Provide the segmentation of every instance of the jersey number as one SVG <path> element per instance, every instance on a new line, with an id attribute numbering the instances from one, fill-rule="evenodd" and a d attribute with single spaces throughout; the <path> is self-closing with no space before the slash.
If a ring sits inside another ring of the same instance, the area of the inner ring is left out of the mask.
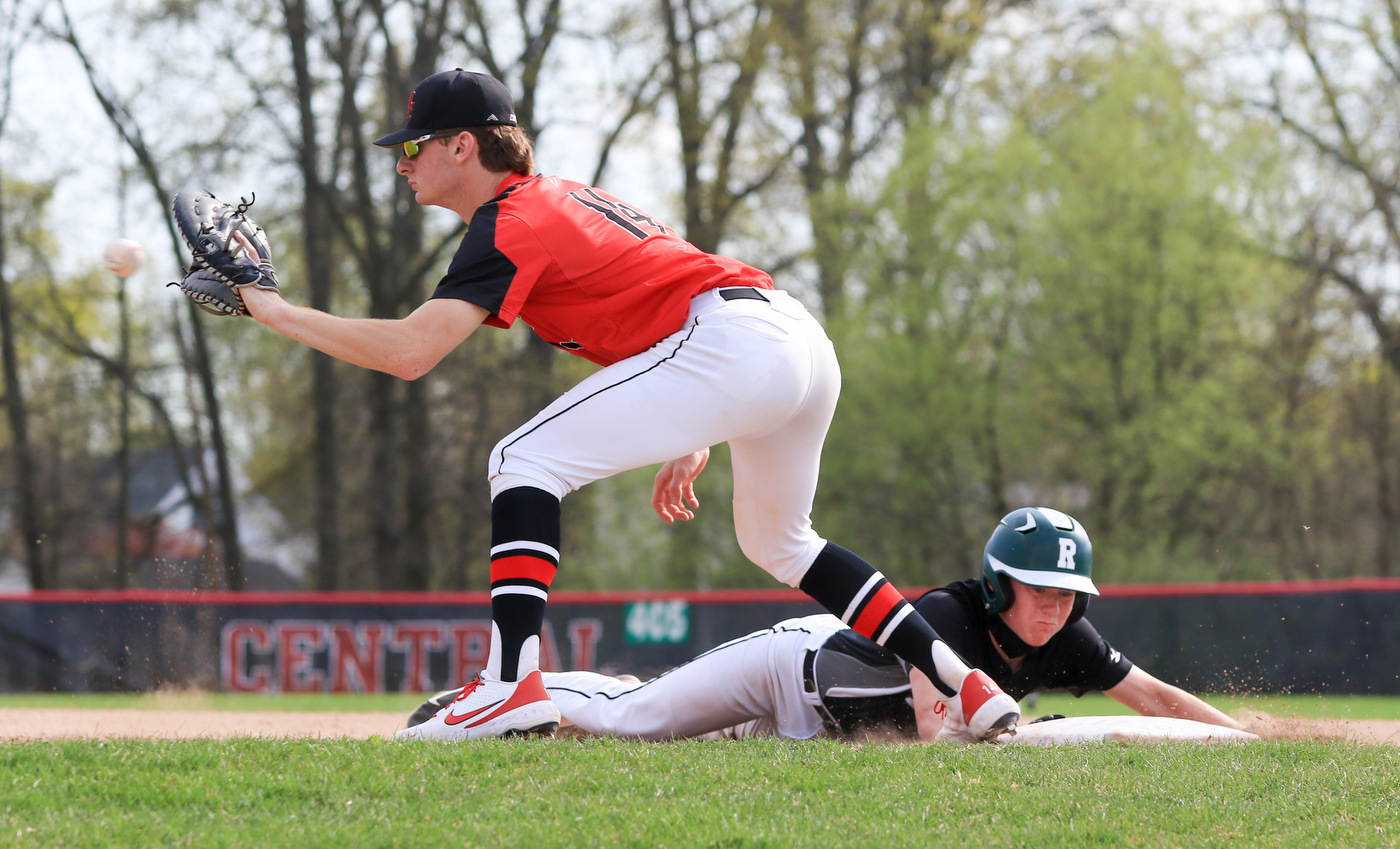
<path id="1" fill-rule="evenodd" d="M 624 204 L 606 199 L 590 189 L 583 189 L 581 193 L 577 191 L 569 191 L 569 196 L 581 204 L 598 213 L 640 240 L 645 240 L 650 234 L 640 226 L 645 225 L 655 229 L 656 233 L 664 235 L 669 232 L 666 227 L 643 213 Z"/>

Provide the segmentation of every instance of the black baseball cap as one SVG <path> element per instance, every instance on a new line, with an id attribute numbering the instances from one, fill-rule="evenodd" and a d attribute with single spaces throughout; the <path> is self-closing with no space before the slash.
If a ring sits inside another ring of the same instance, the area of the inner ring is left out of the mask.
<path id="1" fill-rule="evenodd" d="M 504 84 L 490 75 L 457 69 L 428 76 L 410 94 L 406 128 L 377 139 L 374 145 L 392 147 L 435 131 L 467 127 L 491 125 L 517 126 L 512 97 Z"/>

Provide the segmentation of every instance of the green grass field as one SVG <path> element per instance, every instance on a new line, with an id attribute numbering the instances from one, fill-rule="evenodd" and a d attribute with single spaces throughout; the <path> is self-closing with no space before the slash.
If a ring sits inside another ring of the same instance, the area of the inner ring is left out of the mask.
<path id="1" fill-rule="evenodd" d="M 1098 845 L 1193 846 L 1400 846 L 1400 747 L 1311 742 L 1267 742 L 1248 745 L 1110 744 L 1045 748 L 930 746 L 764 741 L 649 744 L 559 738 L 446 745 L 344 740 L 125 741 L 0 744 L 0 846 L 43 846 L 470 847 L 705 847 L 1068 846 Z M 421 695 L 278 697 L 164 693 L 145 695 L 29 695 L 0 697 L 0 706 L 160 709 L 410 711 Z M 1218 707 L 1288 716 L 1371 719 L 1400 719 L 1400 698 L 1272 696 L 1210 698 Z M 1027 715 L 1125 713 L 1106 697 L 1046 696 Z"/>
<path id="2" fill-rule="evenodd" d="M 453 745 L 244 739 L 233 741 L 10 744 L 0 749 L 0 846 L 475 847 L 828 847 L 1141 845 L 1146 846 L 1394 846 L 1400 837 L 1400 748 L 1314 743 L 1275 743 L 1234 746 L 1112 744 L 1054 748 L 852 745 L 823 741 L 642 744 L 601 740 L 497 741 Z"/>

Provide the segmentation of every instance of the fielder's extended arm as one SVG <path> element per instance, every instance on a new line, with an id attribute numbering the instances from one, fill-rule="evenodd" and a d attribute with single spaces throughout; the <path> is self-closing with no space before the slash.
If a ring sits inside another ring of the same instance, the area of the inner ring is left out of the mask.
<path id="1" fill-rule="evenodd" d="M 489 315 L 486 309 L 462 300 L 448 298 L 430 299 L 402 320 L 344 318 L 287 303 L 274 291 L 256 290 L 242 292 L 247 307 L 256 320 L 286 336 L 346 362 L 388 373 L 410 381 L 422 376 L 477 329 Z"/>

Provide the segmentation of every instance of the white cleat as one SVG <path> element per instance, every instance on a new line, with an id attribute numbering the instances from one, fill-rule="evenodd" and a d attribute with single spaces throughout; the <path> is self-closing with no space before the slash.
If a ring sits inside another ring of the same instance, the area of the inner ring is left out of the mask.
<path id="1" fill-rule="evenodd" d="M 443 708 L 449 705 L 465 688 L 460 687 L 452 690 L 440 691 L 429 698 L 414 711 L 407 721 L 406 727 L 414 727 L 430 719 Z"/>
<path id="2" fill-rule="evenodd" d="M 539 670 L 534 670 L 518 682 L 496 681 L 481 674 L 449 703 L 425 722 L 399 731 L 394 738 L 400 740 L 426 740 L 457 741 L 536 734 L 553 735 L 561 720 L 561 715 L 547 695 Z"/>
<path id="3" fill-rule="evenodd" d="M 1001 734 L 1014 734 L 1021 715 L 1018 703 L 1008 695 L 983 671 L 975 669 L 964 679 L 961 689 L 954 698 L 960 708 L 960 712 L 970 734 L 980 740 L 993 740 Z"/>

